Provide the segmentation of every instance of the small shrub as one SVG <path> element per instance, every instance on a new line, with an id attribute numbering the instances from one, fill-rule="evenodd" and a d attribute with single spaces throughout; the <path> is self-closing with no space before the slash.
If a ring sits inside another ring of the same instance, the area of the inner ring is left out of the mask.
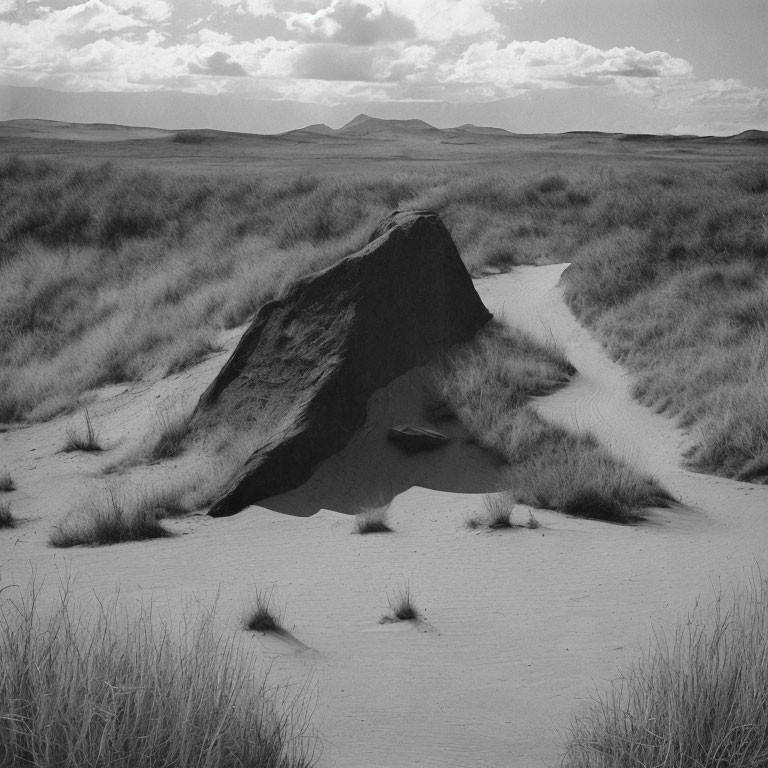
<path id="1" fill-rule="evenodd" d="M 354 528 L 355 533 L 362 534 L 388 532 L 392 532 L 392 528 L 387 523 L 389 509 L 388 505 L 384 506 L 372 507 L 363 510 L 355 515 Z"/>
<path id="2" fill-rule="evenodd" d="M 95 495 L 85 500 L 78 509 L 72 510 L 66 518 L 54 528 L 50 538 L 50 545 L 57 547 L 68 547 L 80 545 L 104 545 L 166 537 L 170 535 L 158 519 L 158 512 L 154 497 L 145 495 L 140 496 L 132 503 L 128 503 L 116 489 L 109 487 L 103 494 Z"/>
<path id="3" fill-rule="evenodd" d="M 382 617 L 382 622 L 413 620 L 418 618 L 418 612 L 411 595 L 410 584 L 406 583 L 403 587 L 398 590 L 395 594 L 388 596 L 388 602 L 390 607 L 391 613 Z"/>
<path id="4" fill-rule="evenodd" d="M 5 528 L 10 528 L 15 527 L 16 522 L 11 512 L 10 505 L 9 503 L 0 503 L 0 529 Z"/>
<path id="5" fill-rule="evenodd" d="M 0 474 L 0 491 L 9 492 L 15 490 L 16 486 L 14 481 L 9 471 L 4 469 Z"/>
<path id="6" fill-rule="evenodd" d="M 256 591 L 256 604 L 254 609 L 247 614 L 244 620 L 244 626 L 247 630 L 263 632 L 278 632 L 282 630 L 282 612 L 274 609 L 272 605 L 273 589 L 268 592 L 258 589 Z"/>
<path id="7" fill-rule="evenodd" d="M 71 423 L 66 430 L 66 441 L 63 450 L 67 452 L 77 451 L 94 452 L 102 451 L 102 447 L 87 408 L 84 410 L 84 417 L 85 425 L 84 432 L 79 431 Z"/>

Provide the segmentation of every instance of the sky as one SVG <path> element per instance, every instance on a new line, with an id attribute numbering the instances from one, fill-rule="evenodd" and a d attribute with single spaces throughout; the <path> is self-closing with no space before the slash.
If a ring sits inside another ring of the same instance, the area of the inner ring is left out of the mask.
<path id="1" fill-rule="evenodd" d="M 162 127 L 209 127 L 265 133 L 299 127 L 303 122 L 325 121 L 336 127 L 361 111 L 383 117 L 419 117 L 441 127 L 466 123 L 488 124 L 519 131 L 597 130 L 658 133 L 731 134 L 750 128 L 768 129 L 768 0 L 84 0 L 0 0 L 0 118 L 39 117 L 150 125 L 165 123 Z"/>

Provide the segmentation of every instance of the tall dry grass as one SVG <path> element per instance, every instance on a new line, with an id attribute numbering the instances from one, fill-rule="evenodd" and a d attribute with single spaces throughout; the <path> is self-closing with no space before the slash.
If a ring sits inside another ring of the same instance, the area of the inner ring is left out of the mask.
<path id="1" fill-rule="evenodd" d="M 568 301 L 576 313 L 636 375 L 640 400 L 677 416 L 696 431 L 698 443 L 691 457 L 693 467 L 750 480 L 768 477 L 768 402 L 765 391 L 768 314 L 768 166 L 734 167 L 730 172 L 660 167 L 619 175 L 603 170 L 522 178 L 466 171 L 402 173 L 388 179 L 353 176 L 327 178 L 290 174 L 251 178 L 184 177 L 106 165 L 90 167 L 11 158 L 0 163 L 0 420 L 41 419 L 75 408 L 89 388 L 180 370 L 217 348 L 218 331 L 242 324 L 265 301 L 280 293 L 299 276 L 332 263 L 362 246 L 379 217 L 394 208 L 430 208 L 442 215 L 471 273 L 478 275 L 519 265 L 573 261 L 566 275 Z"/>
<path id="2" fill-rule="evenodd" d="M 562 768 L 636 768 L 647 765 L 656 768 L 698 768 L 720 766 L 731 768 L 763 768 L 768 762 L 768 584 L 763 580 L 754 580 L 741 590 L 719 591 L 713 604 L 698 606 L 672 633 L 658 632 L 646 653 L 582 714 L 575 719 L 569 731 Z"/>
<path id="3" fill-rule="evenodd" d="M 688 459 L 692 468 L 745 480 L 768 480 L 768 282 L 768 166 L 758 166 L 721 173 L 654 173 L 627 179 L 625 193 L 590 210 L 587 222 L 595 231 L 587 241 L 574 243 L 573 264 L 566 272 L 566 296 L 573 310 L 606 344 L 611 354 L 636 374 L 635 394 L 642 402 L 678 418 L 682 425 L 691 429 L 697 442 Z"/>
<path id="4" fill-rule="evenodd" d="M 328 265 L 363 246 L 377 220 L 394 208 L 433 208 L 442 215 L 472 273 L 479 274 L 516 264 L 561 260 L 556 241 L 546 236 L 556 228 L 572 229 L 575 211 L 586 206 L 592 193 L 589 184 L 554 176 L 526 180 L 495 178 L 469 172 L 427 172 L 372 179 L 358 176 L 324 178 L 303 174 L 240 179 L 172 176 L 106 165 L 94 167 L 10 158 L 0 163 L 0 421 L 43 419 L 77 406 L 78 398 L 90 388 L 177 371 L 217 348 L 217 331 L 238 325 L 302 274 Z"/>
<path id="5" fill-rule="evenodd" d="M 68 768 L 130 766 L 134 768 L 304 768 L 312 764 L 315 743 L 308 722 L 309 699 L 270 689 L 253 653 L 237 641 L 237 635 L 217 630 L 213 611 L 201 611 L 175 628 L 146 605 L 132 615 L 112 602 L 101 602 L 89 614 L 65 587 L 52 610 L 43 610 L 35 587 L 20 597 L 11 585 L 0 591 L 0 760 L 5 767 Z"/>
<path id="6" fill-rule="evenodd" d="M 612 454 L 591 434 L 578 434 L 544 420 L 529 403 L 531 397 L 550 393 L 566 384 L 574 370 L 561 349 L 554 345 L 539 342 L 524 332 L 492 322 L 468 344 L 454 350 L 436 368 L 429 401 L 432 418 L 450 414 L 459 419 L 477 443 L 493 453 L 508 465 L 506 480 L 512 500 L 538 507 L 554 509 L 581 516 L 620 522 L 637 520 L 643 508 L 668 505 L 670 496 L 655 479 L 637 470 Z"/>

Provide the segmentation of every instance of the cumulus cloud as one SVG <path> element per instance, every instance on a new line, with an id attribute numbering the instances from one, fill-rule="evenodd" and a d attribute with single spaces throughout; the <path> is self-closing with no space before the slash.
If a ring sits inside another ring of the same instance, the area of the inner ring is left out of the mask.
<path id="1" fill-rule="evenodd" d="M 501 87 L 537 83 L 544 87 L 561 87 L 567 85 L 599 85 L 613 82 L 618 78 L 667 78 L 688 76 L 693 70 L 688 62 L 657 51 L 646 53 L 632 47 L 602 50 L 569 38 L 560 38 L 544 41 L 514 41 L 502 47 L 493 41 L 471 44 L 456 62 L 449 79 L 471 82 L 489 82 Z"/>
<path id="2" fill-rule="evenodd" d="M 232 59 L 229 54 L 222 51 L 218 51 L 206 57 L 203 64 L 198 64 L 194 62 L 189 64 L 189 71 L 193 74 L 233 77 L 246 77 L 248 74 L 242 65 Z"/>
<path id="3" fill-rule="evenodd" d="M 233 9 L 239 13 L 243 14 L 248 13 L 254 16 L 266 16 L 274 14 L 276 10 L 272 0 L 211 0 L 213 5 L 229 9 Z"/>
<path id="4" fill-rule="evenodd" d="M 334 0 L 329 7 L 312 12 L 287 14 L 287 26 L 307 39 L 354 45 L 372 45 L 377 43 L 411 39 L 416 37 L 417 31 L 414 23 L 405 16 L 393 12 L 385 4 L 371 5 L 355 0 Z"/>
<path id="5" fill-rule="evenodd" d="M 105 0 L 107 3 L 120 12 L 127 13 L 145 20 L 150 20 L 155 22 L 165 20 L 171 15 L 172 7 L 171 3 L 164 0 Z"/>

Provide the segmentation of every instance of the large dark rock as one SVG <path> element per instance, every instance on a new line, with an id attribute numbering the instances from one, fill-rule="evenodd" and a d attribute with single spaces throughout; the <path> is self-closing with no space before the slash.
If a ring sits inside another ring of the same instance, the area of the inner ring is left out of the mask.
<path id="1" fill-rule="evenodd" d="M 228 423 L 264 436 L 262 442 L 209 511 L 214 517 L 234 514 L 251 503 L 301 485 L 310 475 L 314 466 L 343 447 L 365 420 L 367 400 L 375 391 L 412 368 L 425 363 L 454 344 L 469 340 L 491 316 L 479 298 L 448 232 L 436 214 L 424 211 L 394 212 L 377 226 L 367 247 L 330 268 L 302 279 L 281 297 L 262 306 L 226 365 L 201 397 L 193 418 L 202 426 Z"/>

